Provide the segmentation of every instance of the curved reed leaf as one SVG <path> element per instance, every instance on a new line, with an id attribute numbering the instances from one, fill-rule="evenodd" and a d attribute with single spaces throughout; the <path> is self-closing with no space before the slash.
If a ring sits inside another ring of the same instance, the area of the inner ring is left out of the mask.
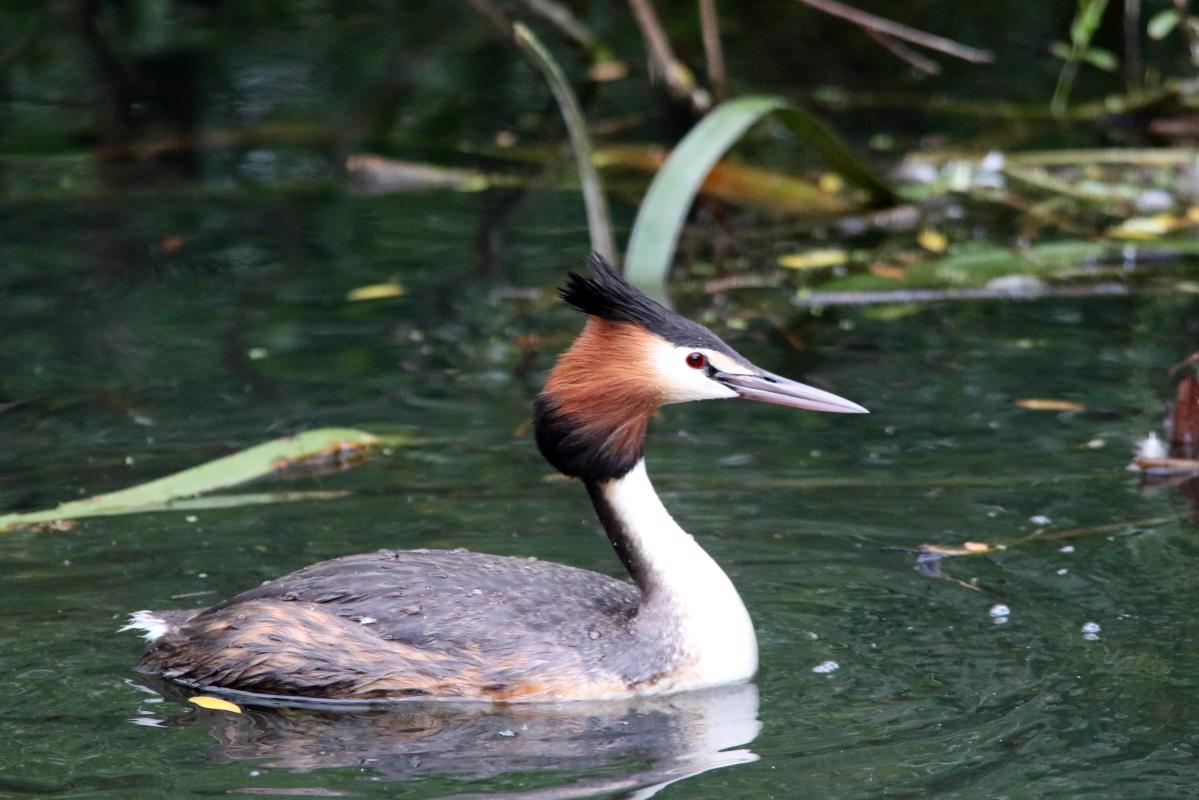
<path id="1" fill-rule="evenodd" d="M 894 198 L 893 190 L 860 161 L 831 129 L 812 115 L 779 97 L 754 95 L 738 98 L 721 104 L 696 124 L 677 146 L 650 186 L 634 223 L 625 260 L 625 275 L 634 283 L 652 291 L 661 286 L 669 269 L 680 232 L 691 204 L 711 169 L 745 132 L 764 117 L 773 114 L 797 137 L 811 148 L 846 179 L 866 190 L 878 202 Z"/>
<path id="2" fill-rule="evenodd" d="M 615 264 L 615 249 L 611 232 L 608 210 L 601 183 L 593 161 L 593 150 L 582 113 L 574 94 L 559 65 L 530 29 L 518 22 L 513 25 L 514 39 L 542 74 L 550 88 L 564 119 L 575 157 L 586 209 L 592 249 Z"/>

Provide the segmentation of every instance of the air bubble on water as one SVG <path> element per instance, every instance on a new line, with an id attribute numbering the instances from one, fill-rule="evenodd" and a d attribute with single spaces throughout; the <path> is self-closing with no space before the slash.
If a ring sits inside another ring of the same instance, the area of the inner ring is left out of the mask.
<path id="1" fill-rule="evenodd" d="M 989 610 L 989 615 L 994 618 L 1001 617 L 1006 617 L 1010 616 L 1011 612 L 1010 608 L 1004 604 L 994 604 Z"/>
<path id="2" fill-rule="evenodd" d="M 1101 626 L 1097 623 L 1093 622 L 1087 622 L 1082 625 L 1081 630 L 1084 639 L 1090 641 L 1094 641 L 1099 639 L 1099 634 L 1101 630 Z"/>
<path id="3" fill-rule="evenodd" d="M 840 667 L 838 662 L 831 660 L 827 660 L 813 667 L 811 671 L 818 674 L 828 674 L 837 671 Z"/>
<path id="4" fill-rule="evenodd" d="M 1075 547 L 1072 545 L 1066 545 L 1060 548 L 1059 547 L 1059 552 L 1066 554 L 1071 554 L 1075 552 Z"/>

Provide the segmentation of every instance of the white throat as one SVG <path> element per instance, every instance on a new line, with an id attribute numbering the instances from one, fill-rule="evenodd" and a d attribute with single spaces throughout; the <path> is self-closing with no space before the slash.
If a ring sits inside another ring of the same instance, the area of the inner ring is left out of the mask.
<path id="1" fill-rule="evenodd" d="M 602 483 L 599 489 L 626 536 L 630 557 L 638 564 L 637 578 L 644 596 L 641 614 L 666 615 L 670 635 L 687 663 L 676 688 L 692 688 L 748 680 L 756 672 L 758 661 L 756 636 L 748 613 L 729 577 L 698 543 L 677 524 L 661 502 L 649 479 L 643 459 L 626 476 Z"/>

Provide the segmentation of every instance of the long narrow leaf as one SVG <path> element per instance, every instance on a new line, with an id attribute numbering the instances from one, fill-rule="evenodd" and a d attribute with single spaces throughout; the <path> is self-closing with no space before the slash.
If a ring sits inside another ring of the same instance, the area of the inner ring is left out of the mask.
<path id="1" fill-rule="evenodd" d="M 871 172 L 827 126 L 806 112 L 775 96 L 747 96 L 723 103 L 702 119 L 680 142 L 653 181 L 640 208 L 630 237 L 625 266 L 626 275 L 634 283 L 651 290 L 657 290 L 665 279 L 686 215 L 707 174 L 748 129 L 767 115 L 775 114 L 792 133 L 806 143 L 847 179 L 871 193 L 877 200 L 890 200 L 894 195 L 890 187 Z"/>
<path id="2" fill-rule="evenodd" d="M 119 491 L 61 504 L 53 509 L 0 516 L 0 533 L 19 527 L 86 517 L 159 510 L 178 500 L 221 489 L 267 475 L 306 460 L 325 457 L 334 458 L 380 444 L 379 437 L 356 429 L 325 428 L 273 440 L 236 453 L 156 480 Z"/>
<path id="3" fill-rule="evenodd" d="M 817 117 L 797 106 L 782 105 L 773 113 L 788 129 L 791 133 L 813 150 L 833 169 L 848 181 L 869 193 L 873 200 L 879 204 L 894 202 L 896 198 L 895 190 L 861 161 L 835 131 Z"/>
<path id="4" fill-rule="evenodd" d="M 513 25 L 515 41 L 542 73 L 556 100 L 567 128 L 576 162 L 587 214 L 592 249 L 611 261 L 615 262 L 615 249 L 611 232 L 608 210 L 602 186 L 593 161 L 593 150 L 582 113 L 574 94 L 560 67 L 549 52 L 524 24 L 518 22 Z"/>

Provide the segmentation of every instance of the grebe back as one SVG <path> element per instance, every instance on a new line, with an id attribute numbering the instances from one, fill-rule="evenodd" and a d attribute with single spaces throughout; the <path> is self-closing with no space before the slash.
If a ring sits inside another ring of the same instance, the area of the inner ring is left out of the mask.
<path id="1" fill-rule="evenodd" d="M 281 696 L 369 700 L 412 698 L 541 701 L 600 699 L 679 691 L 749 680 L 757 670 L 757 644 L 748 612 L 724 570 L 672 519 L 653 489 L 642 458 L 649 419 L 661 405 L 702 399 L 743 398 L 816 411 L 864 413 L 865 409 L 845 399 L 758 369 L 704 327 L 666 309 L 627 283 L 599 256 L 591 256 L 589 278 L 572 273 L 561 297 L 588 316 L 582 333 L 556 363 L 534 405 L 535 438 L 543 455 L 558 470 L 583 482 L 612 545 L 635 584 L 560 564 L 457 550 L 385 550 L 318 563 L 262 585 L 203 611 L 137 611 L 128 627 L 144 630 L 150 643 L 140 667 L 186 685 Z"/>

